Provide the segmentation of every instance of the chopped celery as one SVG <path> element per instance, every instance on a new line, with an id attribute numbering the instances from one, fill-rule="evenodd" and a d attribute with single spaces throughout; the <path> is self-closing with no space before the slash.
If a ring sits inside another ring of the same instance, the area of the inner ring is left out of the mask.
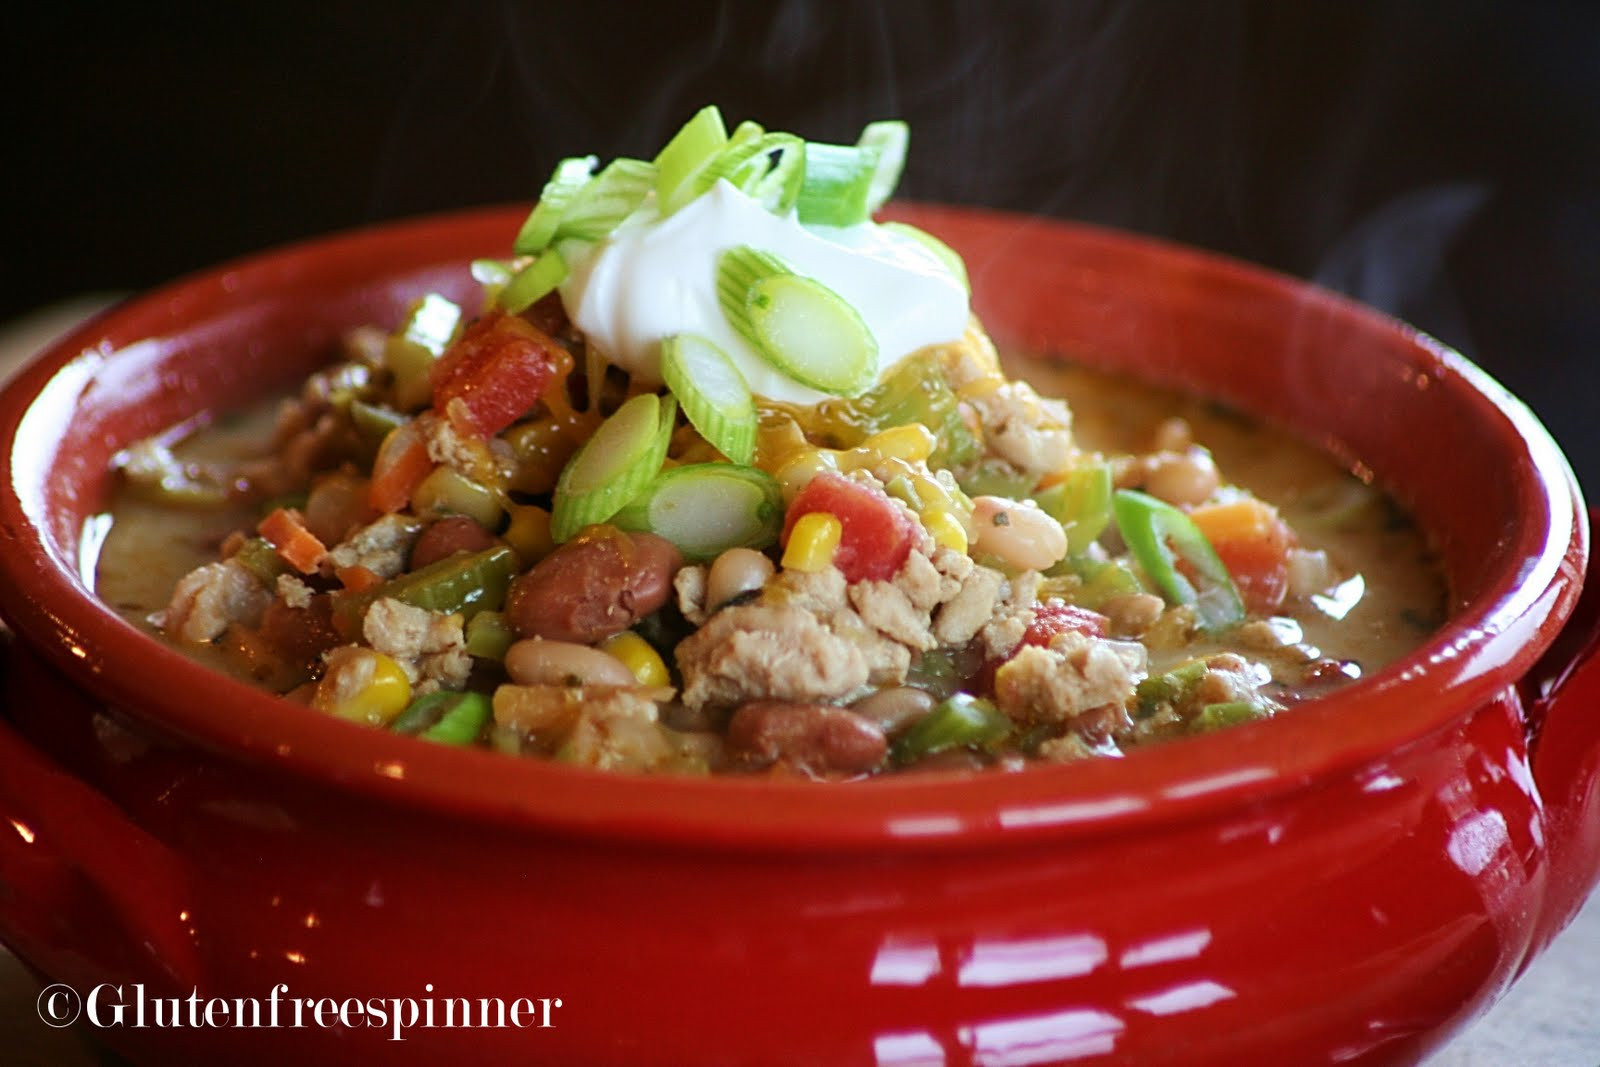
<path id="1" fill-rule="evenodd" d="M 689 421 L 708 442 L 735 463 L 749 464 L 753 458 L 758 416 L 753 397 L 742 374 L 723 350 L 708 339 L 694 334 L 680 334 L 665 338 L 662 343 L 661 368 L 664 380 L 679 401 Z"/>
<path id="2" fill-rule="evenodd" d="M 464 746 L 476 741 L 492 718 L 492 703 L 488 695 L 473 690 L 451 694 L 455 699 L 446 707 L 438 720 L 419 734 L 422 739 L 449 745 Z"/>
<path id="3" fill-rule="evenodd" d="M 567 540 L 585 526 L 607 521 L 645 487 L 662 468 L 675 420 L 677 406 L 674 398 L 645 393 L 631 398 L 605 420 L 563 469 L 555 489 L 551 519 L 551 536 L 559 543 Z"/>
<path id="4" fill-rule="evenodd" d="M 427 404 L 430 394 L 429 374 L 434 364 L 455 337 L 462 318 L 461 308 L 439 294 L 428 294 L 412 305 L 406 319 L 385 344 L 384 364 L 391 371 L 396 405 L 404 412 Z"/>
<path id="5" fill-rule="evenodd" d="M 731 325 L 773 366 L 796 381 L 822 392 L 845 396 L 857 395 L 870 385 L 878 372 L 878 341 L 855 308 L 836 293 L 814 279 L 797 274 L 777 256 L 748 246 L 739 246 L 723 252 L 717 265 L 718 302 Z"/>
<path id="6" fill-rule="evenodd" d="M 1033 488 L 1035 479 L 1002 459 L 989 457 L 974 465 L 958 479 L 961 489 L 969 496 L 997 496 L 1012 499 L 1025 499 Z"/>
<path id="7" fill-rule="evenodd" d="M 242 566 L 258 579 L 264 587 L 273 588 L 279 575 L 290 572 L 290 567 L 269 541 L 261 536 L 247 538 L 231 558 Z"/>
<path id="8" fill-rule="evenodd" d="M 1060 567 L 1080 578 L 1082 583 L 1072 592 L 1070 599 L 1080 606 L 1099 611 L 1106 602 L 1113 597 L 1143 592 L 1144 588 L 1131 569 L 1119 561 L 1105 561 L 1082 557 L 1069 557 Z M 1052 568 L 1053 575 L 1059 568 Z"/>
<path id="9" fill-rule="evenodd" d="M 1169 504 L 1133 490 L 1117 490 L 1113 497 L 1113 511 L 1120 533 L 1136 561 L 1170 603 L 1193 605 L 1201 629 L 1210 634 L 1225 631 L 1243 621 L 1247 613 L 1231 576 L 1204 535 L 1186 514 Z M 1180 558 L 1193 570 L 1200 584 L 1199 588 L 1174 566 Z"/>
<path id="10" fill-rule="evenodd" d="M 647 531 L 670 540 L 688 559 L 712 559 L 731 547 L 766 548 L 776 543 L 784 517 L 781 489 L 772 477 L 760 469 L 728 463 L 706 463 L 673 468 L 662 473 L 612 519 L 622 529 Z"/>
<path id="11" fill-rule="evenodd" d="M 358 399 L 351 402 L 348 409 L 352 424 L 357 432 L 374 454 L 388 434 L 408 420 L 406 416 L 390 408 Z"/>
<path id="12" fill-rule="evenodd" d="M 1060 482 L 1033 494 L 1034 501 L 1061 524 L 1068 537 L 1068 556 L 1080 556 L 1097 540 L 1111 522 L 1113 483 L 1109 463 L 1093 462 L 1075 468 Z"/>
<path id="13" fill-rule="evenodd" d="M 1148 676 L 1137 684 L 1135 692 L 1137 714 L 1144 718 L 1163 705 L 1179 705 L 1193 692 L 1205 673 L 1206 663 L 1196 658 L 1162 674 Z"/>
<path id="14" fill-rule="evenodd" d="M 515 635 L 506 622 L 503 614 L 499 611 L 483 610 L 474 615 L 465 625 L 465 648 L 469 655 L 477 658 L 503 660 L 506 651 L 515 640 Z"/>
<path id="15" fill-rule="evenodd" d="M 411 606 L 438 613 L 460 613 L 468 621 L 480 610 L 499 610 L 511 580 L 518 573 L 519 561 L 513 550 L 502 544 L 474 553 L 460 552 L 416 570 L 396 577 L 363 592 L 339 595 L 335 602 L 335 622 L 341 633 L 348 635 L 359 633 L 366 610 L 379 599 L 393 598 Z"/>
<path id="16" fill-rule="evenodd" d="M 874 145 L 846 146 L 809 142 L 806 146 L 804 176 L 796 204 L 799 220 L 802 224 L 848 227 L 867 221 L 871 213 L 870 200 L 882 153 L 881 147 Z"/>
<path id="17" fill-rule="evenodd" d="M 828 432 L 836 447 L 853 448 L 869 436 L 900 425 L 921 424 L 933 432 L 938 443 L 928 461 L 931 468 L 959 467 L 978 457 L 982 447 L 962 415 L 959 404 L 936 359 L 915 357 L 898 362 L 875 387 L 848 401 L 829 401 L 823 408 Z"/>
<path id="18" fill-rule="evenodd" d="M 1205 732 L 1250 722 L 1270 716 L 1270 709 L 1262 704 L 1246 700 L 1238 700 L 1206 704 L 1189 724 L 1192 732 Z"/>
<path id="19" fill-rule="evenodd" d="M 965 693 L 958 693 L 941 702 L 933 711 L 910 727 L 893 745 L 891 755 L 894 762 L 903 765 L 940 752 L 959 747 L 992 748 L 1012 733 L 1012 722 L 988 700 Z"/>

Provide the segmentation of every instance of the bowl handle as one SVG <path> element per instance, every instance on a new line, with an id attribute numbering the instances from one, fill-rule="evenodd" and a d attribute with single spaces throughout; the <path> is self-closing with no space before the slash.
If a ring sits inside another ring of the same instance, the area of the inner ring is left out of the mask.
<path id="1" fill-rule="evenodd" d="M 1591 556 L 1579 601 L 1556 641 L 1529 676 L 1528 683 L 1535 691 L 1526 708 L 1533 776 L 1544 807 L 1544 824 L 1550 861 L 1549 878 L 1540 919 L 1528 958 L 1541 951 L 1574 917 L 1600 877 L 1600 559 Z M 1600 522 L 1600 508 L 1590 512 L 1590 523 Z"/>
<path id="2" fill-rule="evenodd" d="M 59 766 L 30 743 L 0 713 L 0 936 L 32 965 L 58 980 L 127 978 L 156 982 L 186 994 L 200 984 L 201 967 L 185 905 L 189 893 L 182 865 L 167 847 L 134 824 L 119 806 Z M 16 699 L 15 670 L 19 649 L 4 649 L 9 699 Z"/>

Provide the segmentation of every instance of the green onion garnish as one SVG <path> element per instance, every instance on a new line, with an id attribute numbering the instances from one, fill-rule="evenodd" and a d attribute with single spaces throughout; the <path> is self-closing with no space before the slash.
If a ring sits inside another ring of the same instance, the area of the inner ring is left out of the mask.
<path id="1" fill-rule="evenodd" d="M 858 147 L 875 148 L 879 153 L 878 161 L 869 185 L 866 204 L 868 214 L 874 213 L 890 198 L 901 176 L 906 158 L 909 139 L 909 127 L 903 120 L 885 120 L 868 123 L 858 140 Z"/>
<path id="2" fill-rule="evenodd" d="M 656 184 L 657 170 L 653 164 L 636 159 L 620 158 L 611 162 L 572 197 L 551 239 L 551 243 L 566 239 L 598 241 L 607 237 L 644 202 Z"/>
<path id="3" fill-rule="evenodd" d="M 519 255 L 534 255 L 545 249 L 553 238 L 571 201 L 590 180 L 598 158 L 592 156 L 565 158 L 557 166 L 551 178 L 545 185 L 538 202 L 523 225 L 513 244 L 513 251 Z"/>
<path id="4" fill-rule="evenodd" d="M 1138 491 L 1118 490 L 1113 494 L 1112 509 L 1120 534 L 1140 567 L 1170 603 L 1194 606 L 1201 629 L 1211 634 L 1227 630 L 1243 621 L 1247 612 L 1230 574 L 1203 533 L 1187 515 L 1171 505 Z M 1174 566 L 1179 557 L 1192 568 L 1200 584 L 1199 589 Z"/>
<path id="5" fill-rule="evenodd" d="M 935 255 L 949 272 L 957 279 L 970 294 L 970 282 L 964 262 L 960 255 L 948 245 L 933 235 L 919 228 L 896 221 L 888 221 L 880 224 L 883 229 L 915 240 Z"/>
<path id="6" fill-rule="evenodd" d="M 735 463 L 748 464 L 753 458 L 757 419 L 756 408 L 747 381 L 724 351 L 706 338 L 691 333 L 667 337 L 662 344 L 661 369 L 664 380 L 679 401 L 689 421 L 706 441 Z"/>
<path id="7" fill-rule="evenodd" d="M 714 104 L 701 109 L 681 128 L 655 158 L 655 188 L 662 217 L 667 217 L 686 204 L 704 190 L 695 188 L 697 175 L 723 150 L 729 141 L 720 111 Z"/>
<path id="8" fill-rule="evenodd" d="M 867 221 L 870 215 L 869 199 L 880 158 L 880 149 L 873 146 L 846 146 L 807 142 L 805 156 L 805 172 L 797 202 L 798 217 L 802 224 L 847 227 Z"/>
<path id="9" fill-rule="evenodd" d="M 733 547 L 763 549 L 776 543 L 784 516 L 781 490 L 776 480 L 758 468 L 729 463 L 706 463 L 667 469 L 612 519 L 621 529 L 647 531 L 670 540 L 688 559 L 710 559 Z"/>
<path id="10" fill-rule="evenodd" d="M 663 398 L 649 393 L 632 397 L 603 422 L 562 471 L 553 496 L 551 535 L 556 542 L 565 542 L 585 526 L 609 520 L 656 476 L 663 464 L 676 415 L 676 402 L 670 397 Z"/>
<path id="11" fill-rule="evenodd" d="M 856 396 L 871 385 L 876 375 L 878 357 L 877 340 L 854 307 L 820 282 L 794 273 L 780 258 L 746 245 L 726 250 L 719 259 L 717 281 L 719 305 L 735 330 L 758 350 L 767 361 L 794 380 L 822 392 L 842 396 Z"/>
<path id="12" fill-rule="evenodd" d="M 511 314 L 518 314 L 555 289 L 567 278 L 569 272 L 566 260 L 557 249 L 547 248 L 533 261 L 514 274 L 498 294 L 497 302 L 502 309 Z"/>

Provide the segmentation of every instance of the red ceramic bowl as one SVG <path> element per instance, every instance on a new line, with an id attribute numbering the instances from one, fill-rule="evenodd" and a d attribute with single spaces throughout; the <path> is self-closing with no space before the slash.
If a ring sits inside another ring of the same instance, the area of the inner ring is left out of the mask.
<path id="1" fill-rule="evenodd" d="M 974 210 L 904 209 L 967 256 L 981 313 L 998 340 L 1196 389 L 1295 429 L 1390 487 L 1437 538 L 1455 591 L 1452 622 L 1415 654 L 1382 674 L 1279 719 L 1105 761 L 978 776 L 920 776 L 853 785 L 631 777 L 428 745 L 327 719 L 206 671 L 135 631 L 95 600 L 80 574 L 85 523 L 107 500 L 107 461 L 122 445 L 203 410 L 244 404 L 310 370 L 345 327 L 394 320 L 409 297 L 433 287 L 464 296 L 468 260 L 506 249 L 520 211 L 474 212 L 320 240 L 219 268 L 116 308 L 43 355 L 0 399 L 0 607 L 16 632 L 0 739 L 0 935 L 43 976 L 98 996 L 96 1038 L 135 1058 L 314 1063 L 484 1061 L 657 1064 L 1039 1063 L 1097 1059 L 1237 1064 L 1415 1060 L 1484 1008 L 1570 918 L 1600 869 L 1593 610 L 1573 615 L 1588 554 L 1588 523 L 1568 466 L 1530 414 L 1479 371 L 1415 331 L 1322 291 L 1249 267 L 1130 236 Z M 482 1026 L 481 997 L 518 1009 L 503 1027 Z"/>

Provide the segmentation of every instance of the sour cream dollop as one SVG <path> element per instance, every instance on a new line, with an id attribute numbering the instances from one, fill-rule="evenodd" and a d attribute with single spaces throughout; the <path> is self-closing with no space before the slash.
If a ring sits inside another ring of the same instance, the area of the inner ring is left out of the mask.
<path id="1" fill-rule="evenodd" d="M 806 227 L 792 215 L 777 216 L 724 180 L 667 219 L 644 217 L 620 228 L 573 267 L 560 293 L 574 323 L 606 357 L 646 384 L 660 384 L 660 341 L 676 333 L 698 333 L 721 347 L 736 364 L 757 396 L 797 404 L 814 404 L 828 395 L 798 383 L 770 363 L 732 328 L 717 302 L 716 263 L 724 250 L 744 244 L 778 255 L 798 273 L 823 283 L 856 309 L 878 342 L 878 374 L 921 347 L 957 340 L 966 328 L 969 316 L 967 291 L 932 251 L 915 239 L 869 222 L 846 228 Z"/>

